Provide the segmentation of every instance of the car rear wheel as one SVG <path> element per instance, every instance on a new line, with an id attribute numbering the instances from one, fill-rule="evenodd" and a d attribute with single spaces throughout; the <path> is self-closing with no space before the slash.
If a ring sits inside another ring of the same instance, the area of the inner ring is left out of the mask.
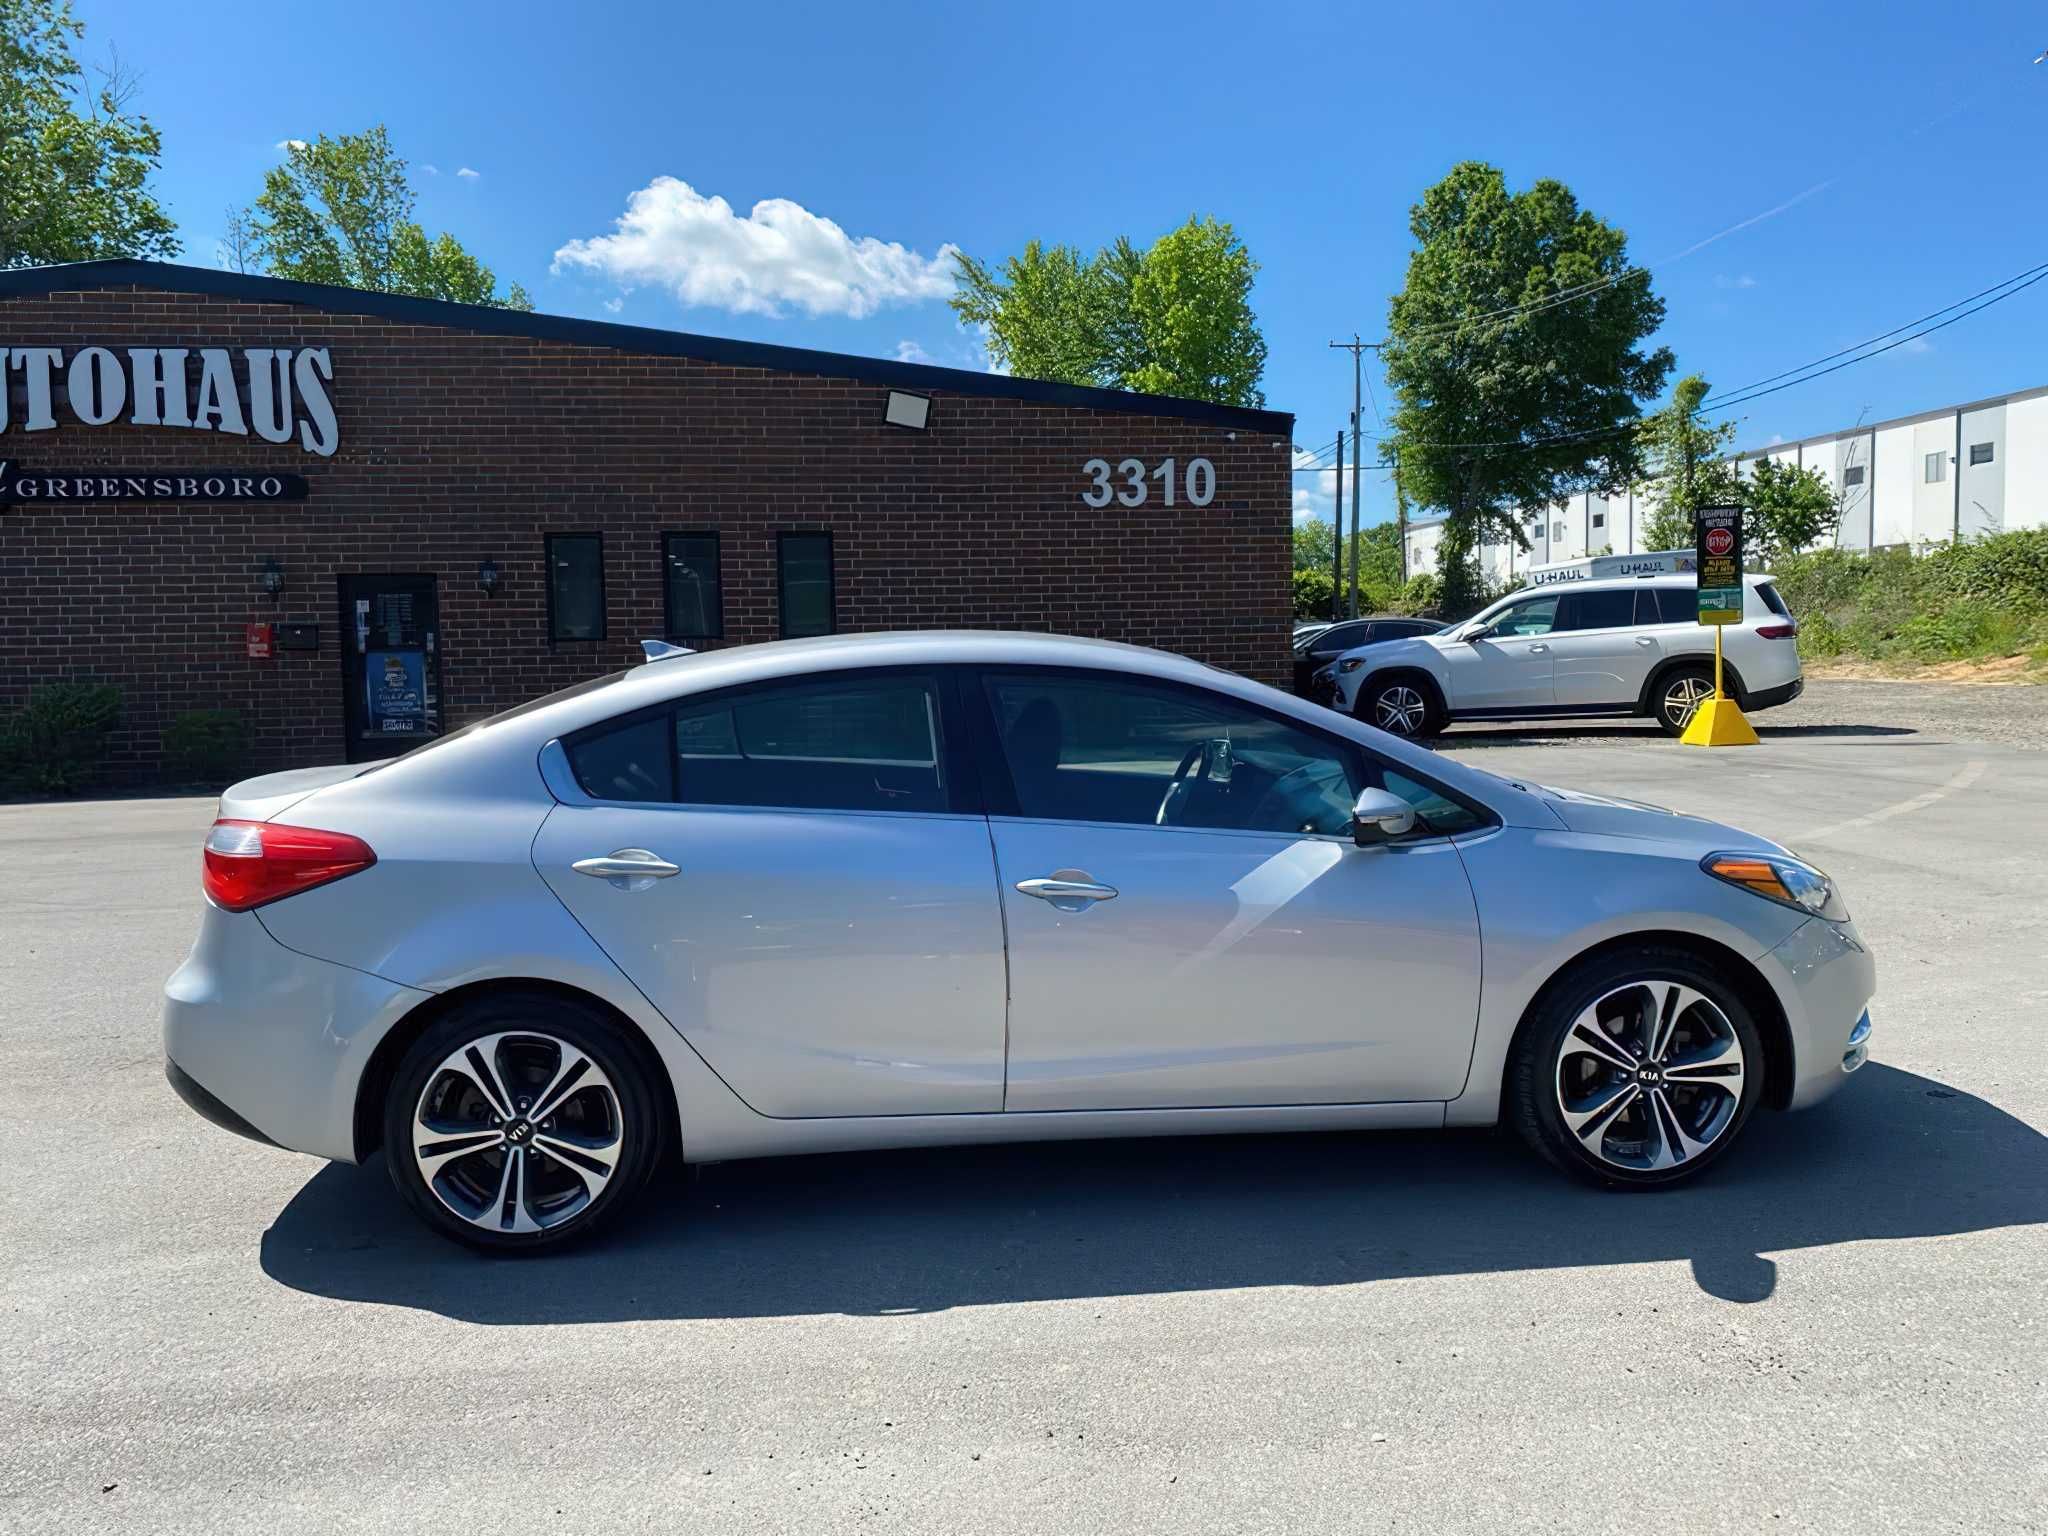
<path id="1" fill-rule="evenodd" d="M 645 1072 L 613 1023 L 593 1006 L 545 993 L 507 992 L 464 1002 L 428 1029 L 404 1056 L 386 1103 L 384 1145 L 391 1176 L 407 1203 L 435 1230 L 467 1245 L 496 1252 L 526 1252 L 583 1238 L 630 1203 L 647 1181 L 659 1150 L 660 1124 Z"/>
<path id="2" fill-rule="evenodd" d="M 1423 739 L 1437 734 L 1443 727 L 1442 714 L 1430 689 L 1414 678 L 1397 677 L 1389 680 L 1368 682 L 1361 693 L 1356 712 L 1359 719 L 1391 734 L 1411 739 Z"/>
<path id="3" fill-rule="evenodd" d="M 1701 703 L 1714 694 L 1713 669 L 1703 666 L 1687 666 L 1674 669 L 1659 681 L 1656 695 L 1655 712 L 1659 723 L 1666 733 L 1674 737 L 1682 735 Z"/>
<path id="4" fill-rule="evenodd" d="M 1737 993 L 1695 956 L 1683 950 L 1647 946 L 1583 964 L 1550 988 L 1518 1041 L 1510 1071 L 1508 1112 L 1524 1138 L 1551 1163 L 1599 1184 L 1628 1188 L 1665 1186 L 1692 1178 L 1722 1156 L 1743 1127 L 1759 1095 L 1764 1057 L 1759 1031 Z"/>

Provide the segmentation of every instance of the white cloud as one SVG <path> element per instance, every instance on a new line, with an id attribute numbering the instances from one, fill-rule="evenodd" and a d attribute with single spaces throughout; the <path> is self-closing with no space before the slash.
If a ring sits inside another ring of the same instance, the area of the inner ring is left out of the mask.
<path id="1" fill-rule="evenodd" d="M 1922 337 L 1914 337 L 1903 344 L 1899 350 L 1910 355 L 1915 355 L 1928 353 L 1934 350 L 1934 345 Z"/>
<path id="2" fill-rule="evenodd" d="M 1293 492 L 1293 522 L 1300 523 L 1319 520 L 1323 520 L 1322 515 L 1314 506 L 1309 491 L 1297 485 Z"/>
<path id="3" fill-rule="evenodd" d="M 1729 289 L 1750 289 L 1759 286 L 1757 279 L 1752 274 L 1745 273 L 1732 277 L 1727 274 L 1717 274 L 1714 280 L 1716 288 Z"/>
<path id="4" fill-rule="evenodd" d="M 441 173 L 439 169 L 436 165 L 429 163 L 423 163 L 420 168 L 425 175 L 438 177 Z"/>
<path id="5" fill-rule="evenodd" d="M 906 339 L 898 342 L 896 350 L 897 360 L 902 362 L 938 366 L 936 359 L 914 340 Z"/>
<path id="6" fill-rule="evenodd" d="M 624 302 L 624 296 L 616 296 L 603 302 L 603 307 L 607 312 L 615 314 L 622 312 Z"/>
<path id="7" fill-rule="evenodd" d="M 273 147 L 279 151 L 294 150 L 302 150 L 308 147 L 305 140 L 293 138 L 289 138 L 278 141 Z"/>
<path id="8" fill-rule="evenodd" d="M 658 285 L 671 290 L 682 303 L 777 317 L 787 305 L 809 314 L 863 318 L 885 307 L 942 299 L 954 292 L 953 245 L 943 243 L 932 258 L 872 236 L 850 237 L 841 226 L 786 199 L 762 199 L 743 218 L 720 196 L 705 197 L 683 181 L 664 175 L 631 195 L 611 234 L 569 241 L 555 253 L 553 269 L 584 268 L 626 285 Z"/>
<path id="9" fill-rule="evenodd" d="M 461 166 L 456 173 L 458 178 L 471 180 L 480 179 L 481 173 L 467 166 Z"/>

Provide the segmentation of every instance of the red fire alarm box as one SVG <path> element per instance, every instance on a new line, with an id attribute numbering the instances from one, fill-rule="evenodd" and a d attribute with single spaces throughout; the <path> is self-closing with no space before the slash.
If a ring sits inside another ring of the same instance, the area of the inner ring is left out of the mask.
<path id="1" fill-rule="evenodd" d="M 270 659 L 273 654 L 273 626 L 268 622 L 248 623 L 245 628 L 246 655 L 251 659 Z"/>

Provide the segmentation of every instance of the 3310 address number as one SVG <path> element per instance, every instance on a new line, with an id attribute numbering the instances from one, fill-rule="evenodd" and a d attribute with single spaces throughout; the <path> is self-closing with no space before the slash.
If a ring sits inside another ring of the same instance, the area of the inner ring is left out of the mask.
<path id="1" fill-rule="evenodd" d="M 1177 488 L 1191 506 L 1206 507 L 1215 494 L 1215 470 L 1211 461 L 1200 456 L 1187 462 L 1183 476 L 1176 458 L 1167 458 L 1148 471 L 1142 460 L 1127 457 L 1113 466 L 1104 458 L 1091 458 L 1081 467 L 1092 483 L 1079 497 L 1090 508 L 1107 508 L 1112 500 L 1131 508 L 1142 506 L 1149 500 L 1153 481 L 1160 487 L 1165 507 L 1175 507 Z M 1121 489 L 1111 477 L 1121 477 Z"/>

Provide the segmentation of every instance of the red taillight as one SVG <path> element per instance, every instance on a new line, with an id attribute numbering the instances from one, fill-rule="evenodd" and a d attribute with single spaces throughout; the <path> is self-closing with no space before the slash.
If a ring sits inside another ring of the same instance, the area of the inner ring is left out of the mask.
<path id="1" fill-rule="evenodd" d="M 1799 632 L 1796 622 L 1788 622 L 1757 626 L 1756 632 L 1761 638 L 1776 639 L 1795 638 Z"/>
<path id="2" fill-rule="evenodd" d="M 245 911 L 350 875 L 376 863 L 375 855 L 367 844 L 352 835 L 308 828 L 224 818 L 213 823 L 203 849 L 203 887 L 210 901 L 230 911 Z"/>

